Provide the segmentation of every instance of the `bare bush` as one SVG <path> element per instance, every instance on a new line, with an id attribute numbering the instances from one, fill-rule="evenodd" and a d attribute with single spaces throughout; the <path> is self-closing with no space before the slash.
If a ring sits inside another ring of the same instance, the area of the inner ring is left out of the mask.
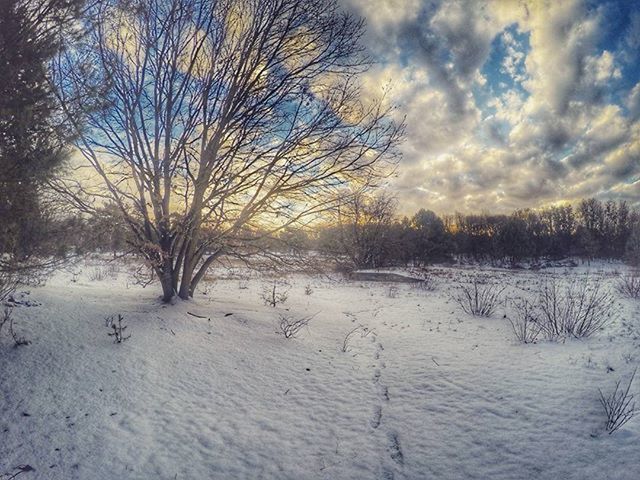
<path id="1" fill-rule="evenodd" d="M 265 304 L 275 308 L 279 304 L 285 303 L 288 298 L 288 289 L 284 290 L 279 285 L 275 280 L 271 286 L 264 286 L 261 293 L 261 297 Z"/>
<path id="2" fill-rule="evenodd" d="M 350 351 L 352 338 L 359 332 L 361 338 L 366 338 L 370 334 L 375 332 L 371 329 L 362 325 L 359 325 L 351 330 L 345 335 L 341 349 L 343 353 Z"/>
<path id="3" fill-rule="evenodd" d="M 91 281 L 103 281 L 106 279 L 107 275 L 107 271 L 101 267 L 94 267 L 89 273 L 88 279 Z"/>
<path id="4" fill-rule="evenodd" d="M 433 291 L 437 288 L 437 283 L 434 276 L 429 275 L 424 275 L 419 282 L 414 283 L 414 287 L 422 291 Z"/>
<path id="5" fill-rule="evenodd" d="M 156 279 L 155 274 L 151 265 L 147 262 L 143 262 L 142 264 L 137 265 L 135 269 L 131 272 L 131 276 L 133 279 L 132 284 L 140 286 L 144 288 L 154 283 Z"/>
<path id="6" fill-rule="evenodd" d="M 118 276 L 120 272 L 120 266 L 116 263 L 112 261 L 112 262 L 108 263 L 104 269 L 104 272 L 106 276 L 113 279 L 117 279 Z"/>
<path id="7" fill-rule="evenodd" d="M 542 331 L 538 318 L 538 311 L 532 303 L 525 299 L 522 299 L 513 303 L 514 315 L 507 317 L 512 327 L 514 334 L 519 342 L 527 344 L 530 343 L 535 343 Z"/>
<path id="8" fill-rule="evenodd" d="M 0 305 L 13 294 L 18 284 L 18 277 L 10 272 L 0 270 Z"/>
<path id="9" fill-rule="evenodd" d="M 215 282 L 203 282 L 201 285 L 200 292 L 203 296 L 208 297 L 211 293 L 213 289 Z"/>
<path id="10" fill-rule="evenodd" d="M 634 320 L 622 319 L 621 324 L 623 331 L 623 335 L 627 338 L 631 339 L 637 342 L 640 341 L 640 323 Z M 638 343 L 639 348 L 640 347 L 640 343 Z"/>
<path id="11" fill-rule="evenodd" d="M 31 342 L 24 337 L 20 336 L 15 332 L 12 314 L 13 309 L 9 307 L 5 307 L 3 315 L 0 319 L 0 335 L 4 326 L 7 325 L 8 331 L 14 343 L 15 348 L 16 347 L 29 345 Z"/>
<path id="12" fill-rule="evenodd" d="M 608 324 L 613 318 L 617 312 L 615 297 L 609 291 L 603 290 L 598 282 L 591 282 L 587 276 L 584 280 L 570 283 L 563 288 L 554 280 L 546 283 L 539 295 L 539 323 L 546 337 L 551 340 L 563 339 L 568 337 L 581 338 L 588 337 Z"/>
<path id="13" fill-rule="evenodd" d="M 636 271 L 625 275 L 620 276 L 617 282 L 616 286 L 616 290 L 623 296 L 636 299 L 640 299 L 640 272 Z"/>
<path id="14" fill-rule="evenodd" d="M 24 465 L 19 465 L 15 467 L 7 473 L 3 474 L 0 473 L 0 480 L 13 480 L 23 473 L 32 472 L 36 470 L 33 467 L 27 464 L 22 464 Z"/>
<path id="15" fill-rule="evenodd" d="M 278 327 L 278 333 L 283 334 L 285 338 L 291 338 L 295 337 L 302 328 L 306 327 L 309 323 L 316 315 L 312 315 L 298 319 L 287 315 L 281 314 L 279 318 Z"/>
<path id="16" fill-rule="evenodd" d="M 390 298 L 397 298 L 399 293 L 399 290 L 397 286 L 395 285 L 389 285 L 387 289 L 387 297 Z"/>
<path id="17" fill-rule="evenodd" d="M 311 285 L 307 284 L 305 287 L 304 293 L 308 296 L 312 295 L 313 291 Z"/>
<path id="18" fill-rule="evenodd" d="M 461 307 L 467 314 L 483 317 L 490 317 L 501 299 L 501 295 L 505 288 L 490 282 L 480 277 L 475 277 L 470 284 L 460 283 L 458 287 L 459 293 L 452 297 Z"/>
<path id="19" fill-rule="evenodd" d="M 117 314 L 117 319 L 113 315 L 105 318 L 105 325 L 113 331 L 107 335 L 114 337 L 114 343 L 121 343 L 125 341 L 131 337 L 132 335 L 124 336 L 124 332 L 127 328 L 127 326 L 121 324 L 124 318 L 121 314 Z"/>
<path id="20" fill-rule="evenodd" d="M 634 396 L 630 391 L 637 369 L 636 367 L 625 389 L 621 389 L 621 380 L 617 380 L 614 390 L 607 397 L 599 388 L 600 402 L 605 412 L 606 418 L 605 430 L 611 435 L 629 421 L 636 414 Z"/>

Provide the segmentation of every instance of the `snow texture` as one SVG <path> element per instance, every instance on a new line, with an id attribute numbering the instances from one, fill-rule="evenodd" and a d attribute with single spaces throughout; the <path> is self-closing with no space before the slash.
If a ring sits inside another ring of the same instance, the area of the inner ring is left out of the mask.
<path id="1" fill-rule="evenodd" d="M 640 344 L 629 331 L 640 329 L 639 302 L 621 298 L 621 316 L 594 338 L 557 343 L 517 344 L 506 318 L 508 301 L 488 320 L 467 316 L 450 297 L 457 281 L 474 273 L 473 269 L 433 269 L 438 288 L 430 293 L 409 284 L 397 284 L 397 294 L 389 296 L 389 285 L 290 275 L 288 301 L 272 309 L 260 300 L 261 288 L 272 279 L 237 277 L 237 271 L 217 270 L 215 281 L 201 286 L 195 300 L 165 306 L 157 300 L 157 288 L 133 286 L 126 272 L 115 273 L 102 280 L 62 273 L 27 296 L 32 302 L 14 307 L 15 328 L 33 344 L 15 349 L 5 332 L 0 339 L 0 478 L 26 464 L 35 470 L 20 474 L 19 480 L 38 479 L 498 479 L 637 479 L 640 472 L 640 419 L 634 418 L 613 436 L 603 431 L 604 418 L 598 399 L 598 388 L 608 391 L 620 377 L 627 378 L 640 359 Z M 570 281 L 585 274 L 586 268 L 542 272 L 491 270 L 490 276 L 508 288 L 506 296 L 530 295 L 546 275 Z M 294 339 L 277 334 L 278 317 L 284 312 L 295 318 L 318 314 Z M 104 323 L 105 316 L 123 314 L 131 338 L 116 345 Z M 590 276 L 610 287 L 616 278 L 611 266 L 591 270 Z M 345 334 L 358 328 L 343 350 Z M 304 295 L 308 283 L 314 293 Z"/>

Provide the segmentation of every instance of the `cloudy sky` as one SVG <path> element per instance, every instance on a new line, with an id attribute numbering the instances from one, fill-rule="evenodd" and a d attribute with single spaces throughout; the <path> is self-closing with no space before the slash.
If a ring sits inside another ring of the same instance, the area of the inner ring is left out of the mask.
<path id="1" fill-rule="evenodd" d="M 506 211 L 525 206 L 535 207 L 592 196 L 640 203 L 640 4 L 633 0 L 467 0 L 342 0 L 368 21 L 367 43 L 379 65 L 367 75 L 365 86 L 373 90 L 387 84 L 391 89 L 390 96 L 407 120 L 407 138 L 403 148 L 404 156 L 394 183 L 404 214 L 425 206 L 440 213 L 483 211 Z"/>

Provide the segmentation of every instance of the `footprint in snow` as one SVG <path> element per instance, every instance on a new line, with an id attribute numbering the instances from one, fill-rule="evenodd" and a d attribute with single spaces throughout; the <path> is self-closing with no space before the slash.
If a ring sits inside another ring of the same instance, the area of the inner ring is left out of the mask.
<path id="1" fill-rule="evenodd" d="M 388 449 L 391 459 L 395 462 L 400 465 L 404 465 L 404 456 L 402 450 L 397 433 L 393 432 L 388 432 Z"/>
<path id="2" fill-rule="evenodd" d="M 382 480 L 394 480 L 394 471 L 387 467 L 383 467 L 382 472 L 382 477 L 381 475 Z"/>
<path id="3" fill-rule="evenodd" d="M 380 388 L 380 394 L 382 398 L 386 401 L 389 401 L 390 399 L 388 387 L 384 385 L 381 385 Z"/>
<path id="4" fill-rule="evenodd" d="M 376 406 L 374 410 L 373 416 L 371 420 L 370 421 L 372 428 L 376 429 L 380 426 L 381 422 L 382 414 L 382 410 L 381 406 Z"/>

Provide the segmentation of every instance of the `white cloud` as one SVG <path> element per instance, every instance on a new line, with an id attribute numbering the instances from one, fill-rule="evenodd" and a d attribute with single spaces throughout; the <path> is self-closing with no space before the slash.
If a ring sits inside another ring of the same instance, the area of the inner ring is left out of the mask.
<path id="1" fill-rule="evenodd" d="M 594 195 L 633 199 L 630 186 L 636 186 L 640 172 L 640 82 L 626 95 L 626 110 L 610 102 L 611 85 L 621 79 L 628 51 L 600 50 L 598 46 L 606 27 L 603 7 L 588 9 L 583 0 L 546 1 L 532 0 L 477 1 L 349 0 L 368 19 L 373 53 L 385 63 L 366 77 L 370 89 L 392 80 L 391 100 L 400 105 L 399 113 L 406 115 L 408 132 L 403 161 L 395 184 L 405 213 L 424 206 L 442 212 L 492 210 L 507 210 Z M 472 89 L 490 91 L 491 72 L 480 73 L 496 39 L 502 42 L 505 52 L 499 68 L 525 89 L 509 89 L 498 96 L 479 102 Z M 520 34 L 527 35 L 530 51 L 509 32 L 514 24 Z M 625 46 L 636 37 L 627 32 Z"/>
<path id="2" fill-rule="evenodd" d="M 627 106 L 629 110 L 630 116 L 632 119 L 636 119 L 640 118 L 640 82 L 638 82 L 633 88 L 630 92 L 627 98 Z"/>

